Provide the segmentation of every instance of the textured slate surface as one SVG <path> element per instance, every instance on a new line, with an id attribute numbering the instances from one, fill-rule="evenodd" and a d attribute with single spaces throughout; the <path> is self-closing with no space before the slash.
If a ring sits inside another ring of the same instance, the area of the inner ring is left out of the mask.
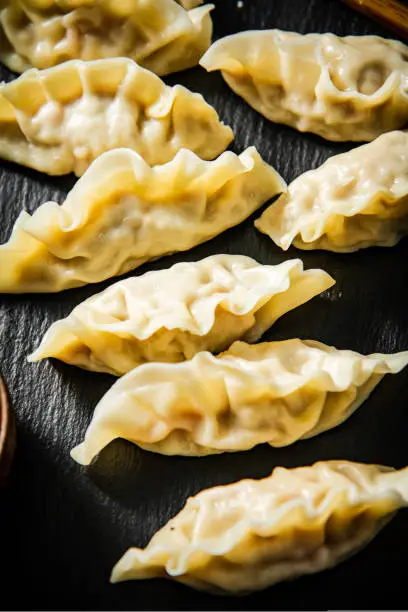
<path id="1" fill-rule="evenodd" d="M 69 450 L 81 440 L 95 405 L 114 380 L 108 376 L 97 375 L 54 362 L 29 365 L 25 360 L 52 321 L 68 314 L 74 305 L 110 283 L 49 296 L 0 296 L 0 368 L 7 382 L 18 421 L 18 449 L 8 490 L 0 499 L 0 553 L 1 557 L 0 598 L 2 609 L 101 609 L 172 609 L 249 609 L 256 610 L 287 609 L 408 608 L 405 580 L 408 513 L 400 513 L 370 546 L 339 568 L 240 599 L 207 596 L 170 582 L 152 581 L 108 585 L 110 569 L 129 545 L 145 545 L 156 530 L 180 509 L 188 496 L 206 487 L 248 477 L 265 477 L 275 465 L 296 466 L 322 459 L 341 458 L 401 466 L 408 464 L 408 372 L 384 380 L 366 404 L 347 423 L 333 431 L 281 450 L 260 447 L 251 452 L 197 459 L 169 458 L 143 452 L 123 441 L 114 442 L 91 469 L 83 470 L 70 459 Z M 277 263 L 289 257 L 302 256 L 307 267 L 323 267 L 338 280 L 332 291 L 284 317 L 266 337 L 272 339 L 295 337 L 311 338 L 364 352 L 408 349 L 408 318 L 405 299 L 408 276 L 408 240 L 391 249 L 371 249 L 347 256 L 319 252 L 303 253 L 291 250 L 285 256 L 265 237 L 254 231 L 251 220 L 182 256 L 166 258 L 139 271 L 168 266 L 180 259 L 195 260 L 214 252 L 246 253 L 265 263 Z M 239 151 L 251 144 L 289 180 L 324 161 L 328 156 L 347 149 L 347 145 L 337 145 L 267 122 L 231 92 L 218 76 L 197 69 L 172 77 L 169 82 L 180 82 L 204 94 L 236 132 L 234 150 Z M 214 16 L 216 37 L 246 29 L 272 27 L 308 32 L 329 30 L 339 34 L 388 33 L 335 0 L 244 0 L 244 8 L 238 9 L 235 0 L 218 0 Z M 31 211 L 48 199 L 62 200 L 73 182 L 72 178 L 52 178 L 0 161 L 1 240 L 5 241 L 21 208 Z M 13 75 L 0 68 L 0 78 L 11 79 Z"/>

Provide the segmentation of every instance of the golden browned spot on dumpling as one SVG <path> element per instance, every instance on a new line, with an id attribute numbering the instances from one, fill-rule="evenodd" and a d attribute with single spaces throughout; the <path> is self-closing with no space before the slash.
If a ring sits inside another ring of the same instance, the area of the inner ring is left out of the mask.
<path id="1" fill-rule="evenodd" d="M 372 95 L 381 88 L 392 71 L 383 62 L 375 61 L 365 65 L 360 71 L 357 81 L 357 90 L 361 93 L 367 95 Z"/>

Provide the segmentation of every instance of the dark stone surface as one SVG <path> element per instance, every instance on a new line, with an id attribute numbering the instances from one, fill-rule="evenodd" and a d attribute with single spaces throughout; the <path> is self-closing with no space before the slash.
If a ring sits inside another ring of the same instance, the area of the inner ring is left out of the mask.
<path id="1" fill-rule="evenodd" d="M 82 439 L 95 405 L 113 382 L 112 377 L 90 373 L 53 361 L 30 366 L 25 360 L 53 321 L 67 314 L 80 301 L 114 281 L 53 295 L 0 296 L 0 368 L 8 387 L 17 419 L 18 446 L 8 490 L 0 496 L 0 554 L 1 558 L 0 607 L 4 609 L 146 610 L 237 609 L 408 609 L 405 580 L 408 513 L 402 512 L 364 551 L 335 569 L 239 599 L 207 596 L 171 582 L 149 581 L 109 585 L 108 578 L 113 565 L 130 545 L 145 545 L 156 530 L 182 507 L 187 497 L 206 487 L 248 477 L 265 477 L 275 465 L 297 466 L 323 459 L 340 458 L 385 464 L 400 467 L 408 463 L 408 371 L 385 379 L 361 409 L 343 425 L 333 431 L 278 451 L 265 446 L 249 452 L 195 459 L 169 458 L 144 452 L 121 440 L 107 448 L 93 467 L 85 471 L 70 459 L 69 450 Z M 168 266 L 181 259 L 195 260 L 214 252 L 246 253 L 265 263 L 277 263 L 289 257 L 301 256 L 307 267 L 321 267 L 333 275 L 338 283 L 330 292 L 284 317 L 268 334 L 267 339 L 308 338 L 363 352 L 408 350 L 408 318 L 406 300 L 408 277 L 408 240 L 391 249 L 371 249 L 345 256 L 321 252 L 302 253 L 292 249 L 284 255 L 268 238 L 256 232 L 250 220 L 206 244 L 180 256 L 168 257 L 138 271 Z M 207 75 L 202 69 L 196 69 L 168 78 L 169 83 L 180 82 L 204 94 L 236 132 L 234 150 L 239 151 L 251 144 L 289 180 L 349 146 L 330 143 L 266 121 L 229 90 L 218 74 Z M 388 35 L 381 28 L 335 0 L 244 0 L 244 8 L 237 8 L 235 0 L 218 0 L 214 17 L 216 37 L 245 29 L 275 27 L 300 31 L 331 31 L 340 35 L 374 33 Z M 73 177 L 53 178 L 0 161 L 1 240 L 5 241 L 21 208 L 31 211 L 48 199 L 62 200 L 73 183 Z M 9 79 L 13 76 L 1 68 L 0 77 Z"/>

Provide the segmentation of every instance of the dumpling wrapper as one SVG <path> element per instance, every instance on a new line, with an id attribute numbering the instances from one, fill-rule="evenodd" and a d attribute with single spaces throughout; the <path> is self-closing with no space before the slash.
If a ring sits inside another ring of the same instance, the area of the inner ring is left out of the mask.
<path id="1" fill-rule="evenodd" d="M 391 518 L 394 512 L 408 504 L 408 468 L 397 471 L 390 468 L 345 461 L 328 461 L 294 469 L 275 468 L 270 476 L 261 480 L 242 480 L 233 484 L 207 489 L 188 499 L 183 509 L 155 534 L 145 549 L 130 548 L 113 568 L 111 582 L 160 577 L 174 579 L 197 589 L 228 594 L 242 594 L 266 588 L 278 582 L 321 571 L 334 566 L 356 552 L 370 541 Z"/>
<path id="2" fill-rule="evenodd" d="M 20 213 L 8 242 L 0 247 L 0 292 L 16 293 L 33 292 L 54 292 L 90 283 L 95 283 L 132 270 L 150 260 L 175 252 L 187 250 L 217 235 L 244 220 L 261 205 L 285 189 L 285 185 L 278 173 L 261 159 L 255 148 L 251 147 L 238 156 L 228 151 L 212 162 L 203 161 L 190 151 L 181 149 L 172 162 L 151 168 L 137 153 L 127 149 L 120 149 L 108 152 L 97 159 L 70 192 L 62 205 L 52 202 L 43 203 L 31 216 L 25 211 Z"/>
<path id="3" fill-rule="evenodd" d="M 408 125 L 408 47 L 399 41 L 385 39 L 375 36 L 354 36 L 338 37 L 333 34 L 302 34 L 277 30 L 263 30 L 242 32 L 216 41 L 201 59 L 200 64 L 208 71 L 220 70 L 227 84 L 251 106 L 271 121 L 289 125 L 302 132 L 312 132 L 332 141 L 370 141 L 382 133 Z"/>
<path id="4" fill-rule="evenodd" d="M 197 456 L 217 453 L 248 450 L 259 444 L 267 443 L 275 447 L 285 446 L 303 438 L 308 438 L 339 425 L 361 405 L 385 374 L 398 372 L 408 364 L 408 351 L 389 355 L 375 354 L 364 356 L 348 350 L 339 350 L 316 341 L 293 339 L 252 345 L 236 341 L 229 350 L 217 357 L 207 352 L 198 353 L 192 360 L 176 364 L 153 363 L 140 366 L 118 380 L 100 401 L 85 435 L 85 441 L 72 450 L 72 458 L 86 466 L 107 445 L 116 438 L 126 439 L 147 450 L 169 455 Z"/>
<path id="5" fill-rule="evenodd" d="M 19 163 L 52 175 L 60 175 L 73 172 L 80 177 L 98 156 L 110 149 L 128 147 L 139 153 L 149 165 L 163 164 L 173 159 L 176 153 L 183 148 L 190 149 L 203 159 L 213 159 L 224 151 L 233 138 L 232 130 L 220 121 L 214 108 L 205 102 L 203 97 L 179 85 L 171 87 L 150 71 L 143 69 L 130 59 L 118 58 L 86 62 L 74 60 L 44 71 L 30 70 L 14 81 L 0 86 L 0 157 Z"/>
<path id="6" fill-rule="evenodd" d="M 214 5 L 207 5 L 188 12 L 184 9 L 196 7 L 200 2 L 184 1 L 178 3 L 173 0 L 136 0 L 130 1 L 98 0 L 3 0 L 0 6 L 0 59 L 7 67 L 16 72 L 22 72 L 33 67 L 40 69 L 48 68 L 72 59 L 91 60 L 118 57 L 128 57 L 159 75 L 164 75 L 195 66 L 211 44 L 212 24 L 210 12 Z"/>
<path id="7" fill-rule="evenodd" d="M 122 280 L 78 305 L 68 317 L 54 323 L 44 337 L 38 349 L 29 357 L 29 361 L 36 361 L 50 356 L 89 370 L 106 372 L 120 376 L 147 361 L 178 362 L 190 359 L 199 351 L 219 352 L 228 348 L 233 341 L 240 339 L 255 342 L 282 315 L 306 302 L 334 284 L 332 277 L 320 269 L 304 271 L 302 262 L 298 259 L 271 266 L 262 265 L 250 258 L 239 255 L 212 255 L 198 262 L 174 264 L 170 269 L 148 272 L 141 276 Z"/>
<path id="8" fill-rule="evenodd" d="M 320 167 L 303 174 L 293 181 L 286 192 L 255 221 L 255 226 L 285 251 L 291 244 L 301 249 L 323 249 L 340 252 L 350 252 L 370 246 L 393 246 L 408 230 L 408 132 L 395 131 L 380 136 L 374 141 L 343 154 L 331 157 Z"/>

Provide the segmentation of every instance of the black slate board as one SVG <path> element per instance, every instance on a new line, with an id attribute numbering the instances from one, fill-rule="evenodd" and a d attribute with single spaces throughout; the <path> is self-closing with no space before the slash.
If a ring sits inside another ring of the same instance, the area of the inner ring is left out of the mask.
<path id="1" fill-rule="evenodd" d="M 408 513 L 402 512 L 364 551 L 332 571 L 286 583 L 244 598 L 212 597 L 164 580 L 109 585 L 110 568 L 130 545 L 144 546 L 157 529 L 182 507 L 187 497 L 203 488 L 248 477 L 266 477 L 275 465 L 297 466 L 323 459 L 341 458 L 402 467 L 408 463 L 408 371 L 385 379 L 364 406 L 346 423 L 332 431 L 281 450 L 261 446 L 250 452 L 196 459 L 170 458 L 144 452 L 124 440 L 113 443 L 90 470 L 82 469 L 69 458 L 69 450 L 81 440 L 96 404 L 112 383 L 114 378 L 87 372 L 52 361 L 30 366 L 25 360 L 53 320 L 67 315 L 78 302 L 114 281 L 53 295 L 0 296 L 0 369 L 7 382 L 18 425 L 18 446 L 8 491 L 0 496 L 0 608 L 18 610 L 98 610 L 307 609 L 408 609 L 408 599 L 405 581 Z M 290 250 L 286 255 L 253 228 L 252 219 L 188 253 L 164 259 L 138 271 L 168 267 L 179 260 L 196 260 L 213 252 L 245 253 L 271 265 L 299 255 L 308 267 L 321 267 L 336 277 L 337 285 L 325 295 L 285 316 L 268 334 L 266 339 L 309 338 L 363 352 L 408 350 L 406 291 L 408 280 L 408 240 L 391 249 L 371 249 L 348 255 Z M 318 166 L 330 155 L 349 149 L 349 145 L 330 143 L 266 121 L 230 91 L 218 74 L 209 75 L 199 68 L 169 78 L 168 83 L 180 82 L 204 95 L 236 133 L 233 149 L 238 152 L 252 144 L 289 181 L 306 170 Z M 331 31 L 339 35 L 372 33 L 389 36 L 388 32 L 334 0 L 245 0 L 241 9 L 234 0 L 218 0 L 213 14 L 216 38 L 245 29 L 276 27 L 300 32 Z M 21 208 L 31 211 L 48 199 L 62 200 L 74 181 L 73 177 L 52 178 L 0 160 L 1 241 L 5 241 Z M 0 77 L 9 80 L 14 76 L 1 67 Z"/>

